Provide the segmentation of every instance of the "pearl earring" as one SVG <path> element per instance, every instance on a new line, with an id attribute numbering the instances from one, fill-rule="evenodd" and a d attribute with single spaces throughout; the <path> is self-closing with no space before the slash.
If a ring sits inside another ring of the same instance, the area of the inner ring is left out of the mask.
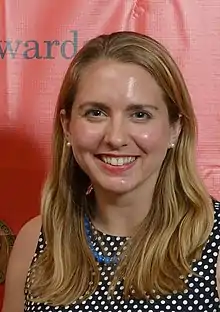
<path id="1" fill-rule="evenodd" d="M 66 144 L 68 147 L 72 145 L 70 144 L 72 143 L 68 142 Z"/>
<path id="2" fill-rule="evenodd" d="M 171 143 L 170 148 L 174 148 L 175 146 L 175 144 L 173 143 Z"/>

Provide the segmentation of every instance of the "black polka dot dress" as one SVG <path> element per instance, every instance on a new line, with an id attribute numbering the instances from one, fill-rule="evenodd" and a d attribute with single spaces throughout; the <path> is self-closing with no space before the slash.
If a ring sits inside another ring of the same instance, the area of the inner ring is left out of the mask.
<path id="1" fill-rule="evenodd" d="M 140 312 L 144 311 L 149 312 L 176 312 L 180 311 L 185 312 L 216 312 L 220 311 L 220 304 L 217 291 L 216 273 L 216 269 L 218 254 L 220 250 L 220 202 L 214 202 L 215 217 L 214 226 L 207 243 L 203 250 L 202 256 L 200 260 L 193 263 L 193 270 L 197 276 L 190 274 L 187 280 L 188 288 L 182 293 L 173 292 L 173 294 L 161 299 L 159 295 L 155 300 L 137 300 L 133 299 L 127 300 L 123 300 L 122 296 L 123 290 L 123 285 L 119 282 L 116 288 L 113 301 L 108 295 L 108 288 L 110 284 L 110 279 L 115 270 L 114 264 L 107 264 L 100 265 L 101 278 L 98 286 L 96 290 L 86 301 L 80 302 L 74 302 L 67 306 L 58 306 L 52 307 L 46 303 L 42 304 L 35 303 L 27 299 L 27 289 L 30 282 L 28 273 L 27 284 L 25 292 L 25 307 L 24 311 L 41 312 L 71 312 L 75 311 L 82 312 L 96 312 L 106 311 L 117 312 Z M 103 253 L 108 256 L 118 254 L 119 255 L 126 239 L 124 238 L 107 235 L 96 231 L 97 237 L 97 241 L 93 241 L 96 251 Z M 46 245 L 42 233 L 41 233 L 35 255 L 33 261 L 36 260 L 39 253 L 43 252 Z M 92 230 L 95 231 L 94 227 Z"/>

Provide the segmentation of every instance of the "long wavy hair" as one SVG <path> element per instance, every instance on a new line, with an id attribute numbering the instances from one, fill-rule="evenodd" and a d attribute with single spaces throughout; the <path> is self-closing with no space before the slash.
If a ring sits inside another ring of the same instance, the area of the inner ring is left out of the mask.
<path id="1" fill-rule="evenodd" d="M 183 291 L 187 286 L 184 279 L 191 273 L 191 262 L 199 258 L 213 226 L 213 206 L 209 195 L 205 188 L 197 170 L 195 153 L 197 132 L 196 121 L 190 97 L 182 75 L 176 64 L 166 49 L 159 43 L 150 37 L 133 32 L 118 32 L 99 36 L 89 41 L 78 53 L 72 61 L 66 73 L 59 95 L 56 110 L 53 137 L 53 162 L 42 195 L 42 216 L 43 232 L 47 243 L 44 251 L 39 257 L 31 271 L 33 275 L 30 291 L 33 300 L 40 302 L 48 302 L 52 305 L 69 304 L 78 299 L 84 300 L 92 294 L 97 287 L 100 276 L 98 266 L 86 242 L 84 227 L 84 214 L 89 212 L 95 200 L 93 196 L 86 197 L 86 190 L 89 184 L 89 178 L 81 169 L 77 163 L 70 148 L 66 144 L 60 118 L 60 111 L 64 108 L 69 119 L 77 91 L 78 83 L 84 69 L 91 63 L 101 59 L 108 59 L 125 63 L 132 63 L 142 67 L 151 74 L 161 88 L 168 111 L 171 124 L 177 121 L 181 114 L 181 131 L 176 146 L 168 150 L 160 171 L 154 192 L 150 211 L 139 227 L 136 233 L 128 242 L 126 250 L 126 257 L 122 257 L 111 283 L 109 292 L 114 291 L 118 281 L 123 281 L 124 287 L 124 298 L 128 298 L 131 294 L 131 288 L 137 298 L 153 297 L 158 294 L 162 295 L 171 294 L 174 290 Z"/>

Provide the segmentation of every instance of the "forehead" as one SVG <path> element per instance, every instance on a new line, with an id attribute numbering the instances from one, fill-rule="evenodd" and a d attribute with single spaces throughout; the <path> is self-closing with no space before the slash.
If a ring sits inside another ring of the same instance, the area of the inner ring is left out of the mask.
<path id="1" fill-rule="evenodd" d="M 152 102 L 152 104 L 163 102 L 162 90 L 151 75 L 142 67 L 138 65 L 130 63 L 124 63 L 106 60 L 102 60 L 91 64 L 86 67 L 81 74 L 76 97 L 76 102 L 87 101 L 101 101 L 105 102 L 124 101 Z"/>

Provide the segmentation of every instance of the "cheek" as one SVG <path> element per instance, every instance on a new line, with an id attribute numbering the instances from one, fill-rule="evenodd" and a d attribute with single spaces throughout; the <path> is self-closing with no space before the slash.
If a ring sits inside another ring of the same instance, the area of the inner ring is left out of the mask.
<path id="1" fill-rule="evenodd" d="M 101 128 L 85 122 L 81 121 L 76 121 L 70 126 L 71 138 L 72 144 L 74 149 L 77 150 L 78 148 L 83 149 L 92 150 L 96 149 L 98 145 L 102 139 L 102 134 L 103 132 Z"/>
<path id="2" fill-rule="evenodd" d="M 163 150 L 168 148 L 170 135 L 169 128 L 170 127 L 161 124 L 156 125 L 148 126 L 139 129 L 135 131 L 133 131 L 133 137 L 136 142 L 136 143 L 143 152 L 148 152 L 154 150 Z"/>

